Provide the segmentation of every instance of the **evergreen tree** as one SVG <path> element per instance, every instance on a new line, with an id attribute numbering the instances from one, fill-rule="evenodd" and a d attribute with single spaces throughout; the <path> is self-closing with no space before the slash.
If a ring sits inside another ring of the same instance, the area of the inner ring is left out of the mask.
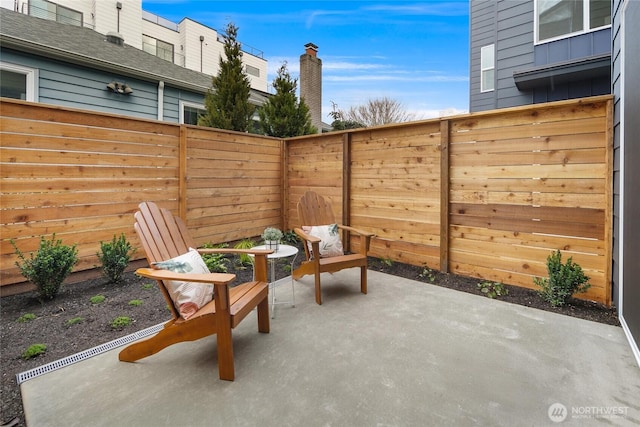
<path id="1" fill-rule="evenodd" d="M 298 101 L 296 94 L 297 83 L 297 79 L 292 79 L 287 69 L 287 64 L 285 61 L 282 66 L 278 69 L 277 75 L 273 82 L 276 93 L 268 98 L 267 102 L 258 110 L 259 116 L 259 123 L 261 131 L 266 135 L 278 137 L 290 137 L 317 133 L 317 129 L 311 124 L 311 119 L 308 106 L 302 100 Z"/>
<path id="2" fill-rule="evenodd" d="M 250 87 L 250 81 L 243 68 L 241 45 L 237 40 L 238 29 L 233 23 L 229 23 L 225 30 L 225 39 L 224 48 L 225 58 L 221 57 L 219 63 L 219 70 L 217 75 L 212 77 L 212 85 L 205 98 L 206 114 L 198 118 L 198 125 L 230 130 L 246 132 L 250 126 L 255 107 L 249 103 Z"/>

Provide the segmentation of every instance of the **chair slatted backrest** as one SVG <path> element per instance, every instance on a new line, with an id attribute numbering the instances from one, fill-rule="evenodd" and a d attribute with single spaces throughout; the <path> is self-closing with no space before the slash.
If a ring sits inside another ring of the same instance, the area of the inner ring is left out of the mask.
<path id="1" fill-rule="evenodd" d="M 136 223 L 135 228 L 145 251 L 147 259 L 150 264 L 154 262 L 164 261 L 183 254 L 187 252 L 190 247 L 195 248 L 195 245 L 182 221 L 178 218 L 173 216 L 167 209 L 160 209 L 155 203 L 149 202 L 144 202 L 139 205 L 140 211 L 135 214 Z"/>
<path id="2" fill-rule="evenodd" d="M 323 225 L 335 223 L 335 217 L 330 203 L 327 202 L 323 197 L 312 191 L 307 191 L 300 199 L 297 206 L 300 225 L 306 226 Z"/>
<path id="3" fill-rule="evenodd" d="M 159 208 L 154 202 L 144 202 L 139 205 L 140 210 L 134 215 L 136 222 L 134 227 L 144 250 L 149 264 L 170 259 L 186 253 L 191 248 L 196 248 L 183 221 L 179 218 L 173 216 L 169 210 Z M 161 289 L 175 318 L 180 317 L 164 284 Z"/>

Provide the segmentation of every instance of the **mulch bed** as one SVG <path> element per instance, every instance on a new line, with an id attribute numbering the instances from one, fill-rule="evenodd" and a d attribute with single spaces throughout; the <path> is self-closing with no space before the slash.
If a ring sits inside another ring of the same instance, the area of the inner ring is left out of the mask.
<path id="1" fill-rule="evenodd" d="M 104 278 L 93 279 L 64 287 L 54 300 L 42 303 L 38 300 L 35 292 L 1 298 L 2 315 L 0 319 L 0 340 L 2 347 L 0 358 L 2 370 L 0 425 L 24 425 L 24 416 L 19 388 L 15 375 L 163 322 L 169 319 L 170 315 L 164 299 L 153 281 L 141 278 L 130 272 L 125 274 L 123 281 L 117 284 L 110 283 Z M 616 311 L 595 303 L 573 299 L 567 306 L 555 308 L 542 300 L 534 290 L 505 285 L 509 295 L 499 297 L 500 300 L 611 325 L 619 325 Z M 370 258 L 369 269 L 474 294 L 483 297 L 477 285 L 482 280 L 425 270 L 420 267 Z M 46 353 L 25 361 L 21 355 L 31 344 L 46 344 Z M 236 269 L 230 261 L 230 271 L 237 274 L 237 284 L 250 280 L 253 272 L 249 269 Z M 113 328 L 111 324 L 118 315 L 131 318 L 131 325 L 121 328 Z M 286 263 L 279 263 L 276 275 L 279 279 L 290 274 Z M 35 319 L 23 322 L 17 320 L 26 314 L 35 314 Z M 106 297 L 102 303 L 96 304 L 91 302 L 91 298 L 98 295 Z"/>

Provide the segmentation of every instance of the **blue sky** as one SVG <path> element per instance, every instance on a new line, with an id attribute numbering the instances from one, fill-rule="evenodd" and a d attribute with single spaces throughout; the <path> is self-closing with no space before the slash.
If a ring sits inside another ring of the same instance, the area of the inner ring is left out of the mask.
<path id="1" fill-rule="evenodd" d="M 299 58 L 306 43 L 311 42 L 318 46 L 318 56 L 323 62 L 323 89 L 322 94 L 323 120 L 329 123 L 333 120 L 328 115 L 332 110 L 332 103 L 343 109 L 364 104 L 370 99 L 388 97 L 398 101 L 418 119 L 468 112 L 469 61 L 468 22 L 469 0 L 429 1 L 253 1 L 143 0 L 143 9 L 177 23 L 187 17 L 215 29 L 222 30 L 231 21 L 239 28 L 238 38 L 242 43 L 263 51 L 268 63 L 268 84 L 272 82 L 278 69 L 285 60 L 289 71 L 295 79 L 299 77 Z"/>

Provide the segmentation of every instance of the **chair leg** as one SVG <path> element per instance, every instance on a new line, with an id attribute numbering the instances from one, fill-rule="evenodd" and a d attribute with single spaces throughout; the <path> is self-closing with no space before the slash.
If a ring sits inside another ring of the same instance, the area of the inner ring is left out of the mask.
<path id="1" fill-rule="evenodd" d="M 232 332 L 229 324 L 229 327 L 219 328 L 217 335 L 217 347 L 219 371 L 219 376 L 221 380 L 233 381 L 235 377 L 233 353 Z"/>
<path id="2" fill-rule="evenodd" d="M 362 265 L 361 270 L 361 291 L 363 294 L 367 294 L 367 267 Z"/>
<path id="3" fill-rule="evenodd" d="M 321 291 L 320 280 L 320 272 L 316 271 L 314 275 L 315 279 L 315 295 L 316 303 L 319 305 L 323 304 L 322 303 Z"/>
<path id="4" fill-rule="evenodd" d="M 269 307 L 269 302 L 268 298 L 264 298 L 257 306 L 258 328 L 259 332 L 266 333 L 270 332 Z"/>

